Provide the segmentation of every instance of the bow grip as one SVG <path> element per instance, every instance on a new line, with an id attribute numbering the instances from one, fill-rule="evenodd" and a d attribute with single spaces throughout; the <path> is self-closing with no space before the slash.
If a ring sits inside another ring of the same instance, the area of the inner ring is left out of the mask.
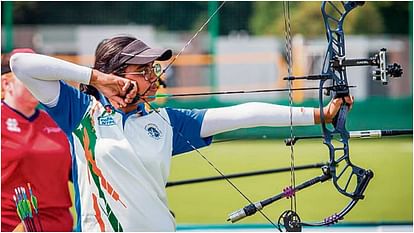
<path id="1" fill-rule="evenodd" d="M 336 128 L 345 128 L 346 118 L 346 116 L 349 110 L 350 105 L 347 103 L 345 101 L 344 97 L 342 97 L 343 102 L 341 105 L 340 109 L 333 119 L 332 123 L 335 127 Z"/>

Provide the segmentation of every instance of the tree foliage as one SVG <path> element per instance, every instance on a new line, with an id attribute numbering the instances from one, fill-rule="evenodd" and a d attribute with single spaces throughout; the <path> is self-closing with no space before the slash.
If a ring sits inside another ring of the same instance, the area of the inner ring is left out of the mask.
<path id="1" fill-rule="evenodd" d="M 311 1 L 309 2 L 296 2 L 290 3 L 290 21 L 292 32 L 293 34 L 300 33 L 309 36 L 319 36 L 325 34 L 325 29 L 324 27 L 320 9 L 321 4 L 318 2 Z M 283 35 L 285 29 L 284 28 L 285 16 L 283 10 L 283 6 L 281 2 L 257 2 L 249 25 L 251 30 L 255 34 L 266 34 Z M 369 34 L 384 33 L 384 22 L 377 5 L 370 2 L 356 10 L 351 12 L 347 17 L 344 27 L 348 34 Z"/>

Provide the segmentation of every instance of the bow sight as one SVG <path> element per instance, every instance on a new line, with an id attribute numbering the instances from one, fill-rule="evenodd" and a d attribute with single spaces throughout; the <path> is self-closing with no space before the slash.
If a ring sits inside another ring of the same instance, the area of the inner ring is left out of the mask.
<path id="1" fill-rule="evenodd" d="M 397 78 L 402 76 L 403 70 L 398 63 L 387 64 L 386 48 L 383 48 L 371 58 L 359 59 L 348 59 L 344 56 L 334 56 L 329 62 L 329 67 L 337 72 L 345 72 L 346 67 L 359 66 L 373 66 L 378 67 L 372 71 L 372 79 L 375 81 L 380 81 L 384 85 L 388 85 L 388 78 Z M 328 74 L 320 74 L 318 75 L 296 76 L 283 77 L 285 78 L 283 79 L 289 81 L 302 79 L 303 80 L 327 80 L 332 79 L 332 76 Z M 330 95 L 331 91 L 333 91 L 338 94 L 348 95 L 348 88 L 351 87 L 344 84 L 339 84 L 325 87 L 325 95 Z"/>
<path id="2" fill-rule="evenodd" d="M 391 64 L 387 64 L 386 55 L 386 49 L 382 48 L 379 52 L 372 57 L 367 59 L 347 59 L 344 57 L 334 57 L 330 62 L 332 68 L 338 71 L 342 71 L 345 67 L 358 66 L 376 66 L 377 68 L 372 73 L 373 77 L 372 78 L 377 81 L 381 81 L 383 85 L 388 85 L 388 78 L 394 78 L 401 77 L 403 71 L 400 65 L 396 63 Z"/>
<path id="3" fill-rule="evenodd" d="M 372 79 L 375 81 L 380 81 L 384 85 L 388 85 L 388 78 L 397 78 L 402 76 L 403 70 L 398 63 L 387 64 L 386 53 L 386 48 L 382 48 L 381 50 L 372 57 L 363 59 L 346 59 L 345 56 L 335 56 L 329 61 L 330 67 L 337 72 L 343 72 L 346 67 L 359 66 L 374 66 L 378 68 L 372 71 Z M 328 74 L 319 74 L 315 75 L 299 76 L 294 76 L 284 77 L 283 79 L 288 81 L 291 80 L 327 80 L 333 78 Z M 325 87 L 326 91 L 327 89 L 326 95 L 330 95 L 331 90 L 338 92 L 340 90 L 333 87 Z"/>

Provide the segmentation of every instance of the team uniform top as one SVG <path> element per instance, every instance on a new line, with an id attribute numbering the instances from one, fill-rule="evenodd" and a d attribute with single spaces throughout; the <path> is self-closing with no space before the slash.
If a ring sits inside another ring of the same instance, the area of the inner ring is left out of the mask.
<path id="1" fill-rule="evenodd" d="M 68 136 L 72 148 L 73 162 L 73 179 L 76 195 L 76 208 L 78 216 L 77 231 L 175 231 L 175 221 L 168 208 L 165 186 L 169 175 L 172 155 L 178 154 L 193 150 L 187 141 L 197 148 L 211 144 L 212 137 L 200 138 L 200 130 L 205 110 L 187 110 L 167 108 L 159 108 L 159 114 L 155 112 L 147 113 L 143 104 L 137 106 L 136 110 L 126 114 L 113 108 L 102 94 L 98 100 L 60 81 L 60 95 L 56 106 L 50 108 L 45 106 L 48 112 Z"/>
<path id="2" fill-rule="evenodd" d="M 32 190 L 38 201 L 39 211 L 43 228 L 46 231 L 72 231 L 73 221 L 69 208 L 71 207 L 71 202 L 68 187 L 68 182 L 70 175 L 71 164 L 70 149 L 69 144 L 65 135 L 52 119 L 42 110 L 36 110 L 35 114 L 29 118 L 27 118 L 19 112 L 9 107 L 6 103 L 2 102 L 1 107 L 1 211 L 1 231 L 11 231 L 21 222 L 17 215 L 16 208 L 13 198 L 15 188 L 21 186 L 27 187 L 27 183 L 31 183 Z M 40 229 L 38 225 L 36 229 Z"/>

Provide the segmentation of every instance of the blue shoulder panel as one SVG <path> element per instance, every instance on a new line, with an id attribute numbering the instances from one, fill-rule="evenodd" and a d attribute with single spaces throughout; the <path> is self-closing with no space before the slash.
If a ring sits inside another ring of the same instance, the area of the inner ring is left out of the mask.
<path id="1" fill-rule="evenodd" d="M 43 105 L 45 109 L 48 113 L 55 121 L 59 126 L 67 135 L 71 135 L 72 131 L 78 126 L 84 115 L 88 107 L 91 100 L 91 96 L 80 91 L 60 80 L 60 93 L 58 102 L 55 107 L 50 108 L 45 105 Z"/>
<path id="2" fill-rule="evenodd" d="M 180 109 L 166 108 L 173 130 L 173 150 L 172 154 L 175 155 L 194 150 L 188 143 L 187 140 L 196 148 L 199 148 L 210 145 L 212 141 L 212 137 L 201 138 L 200 133 L 202 124 L 206 110 L 201 110 L 195 109 L 191 110 L 185 109 Z"/>

